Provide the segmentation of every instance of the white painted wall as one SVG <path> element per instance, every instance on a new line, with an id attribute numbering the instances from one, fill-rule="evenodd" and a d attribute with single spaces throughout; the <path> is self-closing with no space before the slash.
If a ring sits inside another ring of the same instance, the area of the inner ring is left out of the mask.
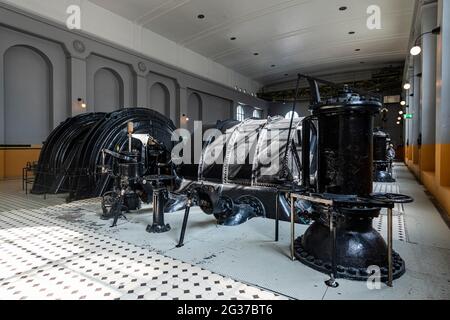
<path id="1" fill-rule="evenodd" d="M 237 86 L 250 92 L 259 92 L 260 84 L 232 70 L 157 34 L 113 13 L 93 4 L 86 0 L 0 0 L 0 2 L 6 3 L 65 25 L 67 17 L 66 10 L 69 5 L 80 5 L 82 14 L 82 31 L 91 34 L 153 58 L 158 61 L 181 69 L 233 88 Z"/>

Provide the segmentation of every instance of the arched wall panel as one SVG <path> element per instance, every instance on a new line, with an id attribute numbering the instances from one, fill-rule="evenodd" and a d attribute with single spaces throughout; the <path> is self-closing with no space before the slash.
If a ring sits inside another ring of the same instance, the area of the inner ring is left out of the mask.
<path id="1" fill-rule="evenodd" d="M 48 59 L 42 54 L 31 48 L 23 46 L 15 46 L 8 49 L 4 55 L 4 80 L 5 96 L 4 103 L 5 115 L 4 138 L 5 144 L 12 145 L 19 144 L 41 144 L 45 140 L 51 129 L 50 117 L 52 102 L 52 67 Z"/>
<path id="2" fill-rule="evenodd" d="M 12 97 L 21 105 L 27 104 L 25 100 L 36 96 L 36 91 L 43 90 L 48 93 L 48 101 L 46 106 L 47 120 L 47 131 L 51 130 L 70 115 L 70 106 L 68 103 L 68 95 L 67 62 L 65 53 L 62 44 L 42 39 L 0 26 L 0 76 L 2 85 L 0 85 L 0 143 L 7 143 L 5 134 L 6 124 L 6 111 L 5 107 L 6 99 L 11 99 L 11 80 L 7 82 L 6 76 L 13 81 L 21 81 L 20 78 L 25 78 L 20 86 L 30 85 L 30 81 L 36 81 L 37 73 L 34 73 L 34 68 L 41 69 L 42 63 L 36 61 L 44 61 L 51 67 L 50 78 L 45 76 L 41 83 L 31 86 L 30 91 L 23 89 L 21 91 L 26 93 L 24 97 Z M 15 121 L 16 126 L 21 126 L 21 129 L 12 133 L 15 141 L 21 141 L 21 144 L 42 144 L 41 137 L 29 133 L 36 124 L 36 119 L 44 116 L 41 114 L 33 115 L 40 108 L 33 108 L 21 124 L 17 121 Z M 22 63 L 23 57 L 30 53 L 32 58 L 27 58 Z M 45 82 L 48 84 L 48 88 L 41 89 Z M 10 66 L 19 64 L 18 68 Z M 10 70 L 16 68 L 18 72 Z M 19 50 L 18 57 L 15 56 Z M 28 142 L 30 135 L 32 139 Z M 11 54 L 11 50 L 16 51 Z M 38 60 L 39 56 L 43 60 Z M 9 57 L 5 57 L 8 53 Z M 11 141 L 10 137 L 7 141 Z"/>
<path id="3" fill-rule="evenodd" d="M 94 76 L 94 107 L 96 112 L 111 112 L 119 109 L 124 105 L 123 96 L 123 82 L 122 78 L 118 74 L 111 70 L 106 68 L 100 68 Z"/>
<path id="4" fill-rule="evenodd" d="M 162 113 L 168 117 L 177 124 L 179 117 L 177 107 L 177 88 L 175 80 L 152 72 L 147 75 L 147 103 L 146 107 L 154 109 Z M 161 90 L 156 91 L 157 97 L 152 97 L 152 87 L 155 91 L 159 87 L 154 87 L 156 83 L 162 86 L 168 95 L 168 104 L 164 108 L 164 110 L 161 106 L 159 111 L 154 105 L 155 103 L 160 104 L 157 99 L 161 99 Z"/>
<path id="5" fill-rule="evenodd" d="M 202 114 L 201 118 L 204 124 L 215 124 L 219 120 L 225 120 L 229 119 L 234 118 L 233 101 L 222 98 L 205 93 L 193 90 L 188 90 L 188 94 L 189 96 L 194 93 L 198 95 L 201 100 L 202 104 Z M 191 118 L 190 113 L 187 117 Z"/>
<path id="6" fill-rule="evenodd" d="M 86 98 L 88 112 L 111 112 L 119 109 L 123 107 L 135 107 L 136 105 L 134 90 L 135 82 L 135 77 L 129 65 L 99 56 L 95 54 L 91 54 L 86 60 L 86 92 L 87 97 L 79 97 L 83 99 Z M 101 80 L 107 81 L 102 85 Z M 97 101 L 100 104 L 97 106 Z"/>
<path id="7" fill-rule="evenodd" d="M 168 116 L 170 115 L 170 103 L 171 97 L 168 88 L 164 84 L 160 83 L 156 83 L 152 85 L 149 91 L 149 99 L 148 108 L 157 111 L 162 114 Z"/>
<path id="8" fill-rule="evenodd" d="M 194 128 L 194 122 L 197 121 L 202 121 L 203 119 L 203 110 L 202 100 L 199 94 L 195 93 L 191 93 L 188 99 L 188 111 L 187 115 L 189 118 L 188 125 L 188 129 L 192 131 Z"/>

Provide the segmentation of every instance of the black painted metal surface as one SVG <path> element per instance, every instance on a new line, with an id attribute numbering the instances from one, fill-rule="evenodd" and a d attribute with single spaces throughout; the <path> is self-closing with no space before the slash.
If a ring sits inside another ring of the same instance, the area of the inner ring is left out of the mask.
<path id="1" fill-rule="evenodd" d="M 37 194 L 67 192 L 69 187 L 68 177 L 72 174 L 71 169 L 73 166 L 77 151 L 92 128 L 105 117 L 106 113 L 90 113 L 88 114 L 83 114 L 70 118 L 63 122 L 52 132 L 44 143 L 40 156 L 37 168 L 36 178 L 31 192 Z"/>
<path id="2" fill-rule="evenodd" d="M 107 114 L 83 114 L 67 120 L 54 130 L 44 144 L 38 166 L 38 175 L 33 187 L 33 193 L 69 193 L 69 201 L 101 196 L 112 189 L 113 181 L 110 175 L 100 173 L 99 168 L 102 164 L 102 150 L 109 150 L 121 153 L 128 150 L 128 139 L 127 126 L 129 122 L 134 123 L 134 134 L 148 134 L 156 140 L 167 152 L 165 162 L 170 162 L 170 152 L 175 144 L 171 140 L 175 127 L 171 120 L 153 110 L 142 108 L 126 108 Z M 135 171 L 135 175 L 150 175 L 158 173 L 156 163 L 147 162 L 141 166 L 123 169 Z M 143 144 L 138 140 L 132 139 L 132 149 L 140 150 Z M 106 166 L 113 167 L 113 157 L 107 154 L 105 161 Z M 172 168 L 168 168 L 161 174 L 173 174 Z"/>
<path id="3" fill-rule="evenodd" d="M 318 118 L 319 142 L 318 179 L 317 192 L 334 201 L 332 208 L 314 204 L 312 216 L 314 222 L 303 235 L 295 241 L 295 255 L 299 261 L 317 270 L 328 274 L 333 273 L 335 277 L 362 281 L 368 278 L 368 268 L 373 265 L 380 268 L 382 279 L 386 280 L 388 272 L 388 252 L 386 243 L 381 235 L 372 226 L 372 219 L 379 216 L 381 208 L 393 205 L 370 200 L 373 187 L 373 117 L 381 109 L 381 103 L 373 100 L 367 100 L 349 92 L 344 92 L 334 103 L 313 106 L 313 114 Z M 398 279 L 405 271 L 405 264 L 398 254 L 393 254 L 394 265 L 393 276 Z M 335 227 L 330 229 L 331 220 Z M 334 239 L 332 230 L 336 230 Z"/>
<path id="4" fill-rule="evenodd" d="M 389 135 L 384 132 L 380 130 L 375 130 L 373 135 L 374 153 L 374 158 L 373 178 L 375 182 L 382 182 L 391 183 L 396 181 L 392 175 L 392 167 L 395 156 L 389 158 L 388 152 L 390 142 Z"/>

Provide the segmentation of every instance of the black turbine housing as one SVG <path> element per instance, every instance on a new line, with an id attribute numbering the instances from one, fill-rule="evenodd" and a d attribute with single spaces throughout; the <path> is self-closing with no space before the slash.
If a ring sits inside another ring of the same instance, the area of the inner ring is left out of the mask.
<path id="1" fill-rule="evenodd" d="M 382 281 L 386 281 L 388 274 L 388 268 L 387 245 L 383 238 L 372 226 L 373 218 L 378 217 L 381 209 L 373 207 L 366 203 L 359 203 L 360 199 L 370 199 L 373 187 L 372 171 L 373 167 L 373 116 L 380 111 L 382 105 L 378 101 L 361 97 L 357 95 L 346 92 L 332 103 L 319 105 L 313 108 L 313 114 L 318 120 L 319 139 L 318 156 L 318 179 L 317 188 L 319 193 L 326 198 L 338 201 L 345 201 L 346 205 L 332 209 L 336 211 L 336 252 L 337 278 L 343 278 L 363 281 L 368 279 L 368 267 L 375 266 L 380 268 Z M 332 270 L 332 241 L 329 221 L 330 214 L 326 207 L 315 204 L 313 212 L 314 223 L 308 228 L 304 235 L 297 239 L 295 243 L 295 256 L 301 262 L 321 272 L 329 274 Z M 394 266 L 394 279 L 400 277 L 405 271 L 405 264 L 398 254 L 394 252 L 393 256 Z"/>
<path id="2" fill-rule="evenodd" d="M 389 170 L 392 164 L 388 158 L 388 154 L 387 152 L 389 135 L 381 130 L 375 130 L 373 135 L 374 153 L 374 169 L 373 173 L 375 182 L 382 182 L 391 183 L 396 181 L 392 176 L 391 171 Z"/>

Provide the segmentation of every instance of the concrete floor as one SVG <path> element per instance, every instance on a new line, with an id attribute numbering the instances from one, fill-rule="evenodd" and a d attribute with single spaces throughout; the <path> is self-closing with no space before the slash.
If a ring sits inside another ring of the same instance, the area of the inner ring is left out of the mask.
<path id="1" fill-rule="evenodd" d="M 175 248 L 181 227 L 183 212 L 166 215 L 166 221 L 173 228 L 170 232 L 161 235 L 147 234 L 144 227 L 152 221 L 151 208 L 141 210 L 139 214 L 128 215 L 129 221 L 121 220 L 118 228 L 109 228 L 110 223 L 99 219 L 100 208 L 98 199 L 73 204 L 69 207 L 45 212 L 53 219 L 72 225 L 80 225 L 93 232 L 119 240 L 207 270 L 212 272 L 258 288 L 263 288 L 278 295 L 296 299 L 450 299 L 450 232 L 439 213 L 427 197 L 422 186 L 418 184 L 405 166 L 397 164 L 395 168 L 397 183 L 389 185 L 376 185 L 375 189 L 392 188 L 396 191 L 415 197 L 415 203 L 396 207 L 396 224 L 394 240 L 394 248 L 405 260 L 407 269 L 406 274 L 394 283 L 394 287 L 390 288 L 383 284 L 379 290 L 369 290 L 365 282 L 356 282 L 338 279 L 340 286 L 336 289 L 327 288 L 324 283 L 328 276 L 310 269 L 298 262 L 294 262 L 289 259 L 289 223 L 280 223 L 280 242 L 274 242 L 274 222 L 270 220 L 254 219 L 239 227 L 225 227 L 217 226 L 214 218 L 204 214 L 197 208 L 193 208 L 185 240 L 186 245 L 182 248 Z M 15 183 L 0 183 L 1 202 L 7 201 L 11 202 L 5 194 Z M 375 224 L 384 236 L 386 219 L 382 216 Z M 296 231 L 297 235 L 301 235 L 308 227 L 298 225 Z M 11 195 L 23 198 L 19 190 Z M 50 200 L 56 202 L 63 200 L 57 197 Z M 40 203 L 33 195 L 33 201 Z"/>

